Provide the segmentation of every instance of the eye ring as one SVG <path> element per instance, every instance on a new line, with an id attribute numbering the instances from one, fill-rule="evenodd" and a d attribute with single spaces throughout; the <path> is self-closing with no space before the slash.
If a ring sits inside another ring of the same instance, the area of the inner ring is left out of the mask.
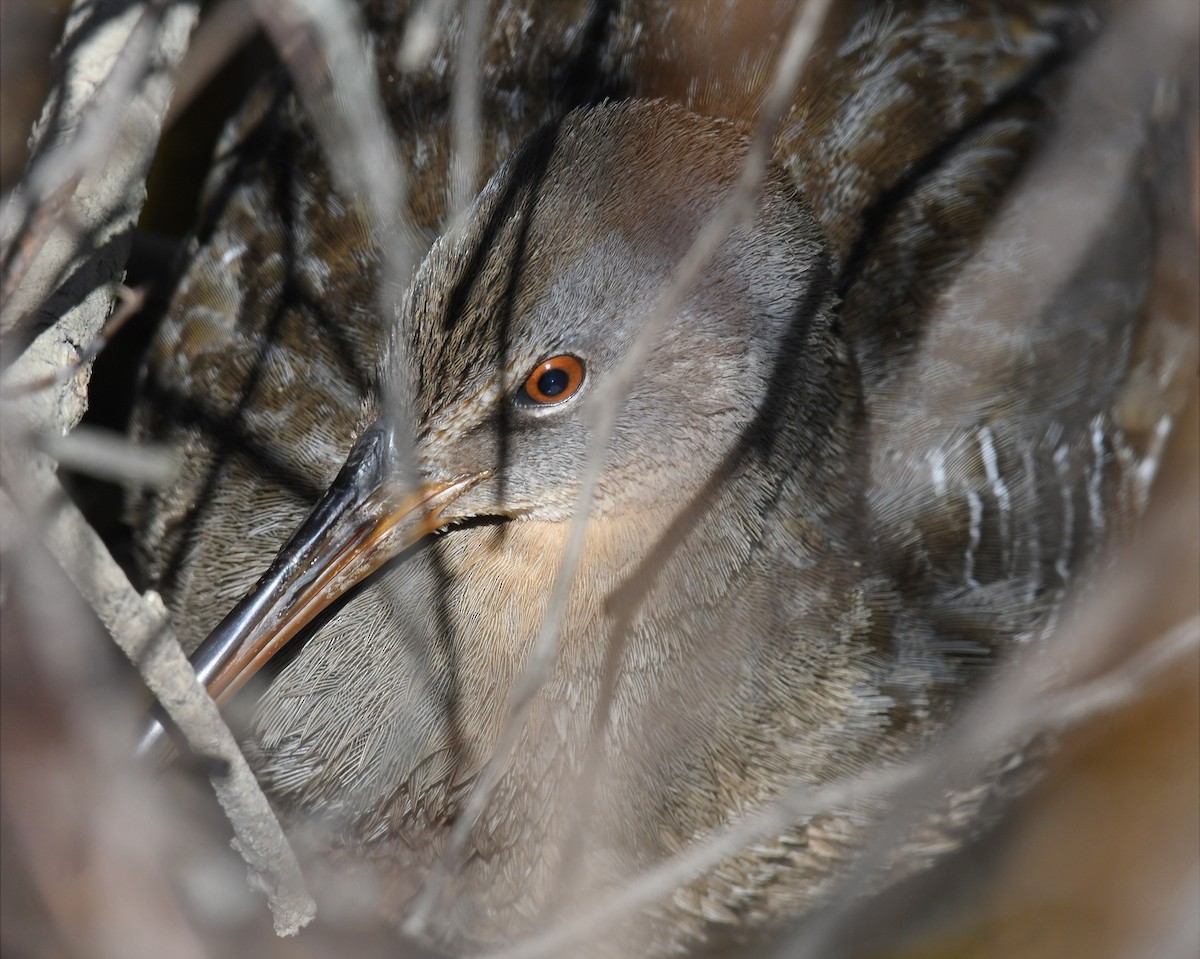
<path id="1" fill-rule="evenodd" d="M 584 363 L 578 358 L 569 354 L 562 354 L 548 359 L 538 364 L 529 374 L 518 393 L 518 400 L 525 405 L 546 406 L 563 402 L 576 393 L 583 382 L 585 374 Z"/>

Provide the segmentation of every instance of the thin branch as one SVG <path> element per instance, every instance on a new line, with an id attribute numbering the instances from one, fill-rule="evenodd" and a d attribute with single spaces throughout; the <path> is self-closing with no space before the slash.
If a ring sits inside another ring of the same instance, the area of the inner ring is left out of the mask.
<path id="1" fill-rule="evenodd" d="M 180 464 L 177 450 L 166 445 L 137 443 L 121 433 L 82 424 L 64 437 L 53 434 L 32 438 L 33 445 L 55 460 L 60 467 L 88 476 L 137 487 L 164 487 L 179 475 Z"/>
<path id="2" fill-rule="evenodd" d="M 121 328 L 144 307 L 148 289 L 144 286 L 132 289 L 122 284 L 116 284 L 115 297 L 119 305 L 87 347 L 71 357 L 60 369 L 27 382 L 10 383 L 9 371 L 0 377 L 0 399 L 14 399 L 23 395 L 65 385 L 70 378 L 89 367 Z"/>
<path id="3" fill-rule="evenodd" d="M 157 4 L 77 1 L 71 11 L 59 53 L 59 82 L 49 97 L 36 130 L 29 170 L 0 213 L 0 232 L 5 250 L 5 289 L 11 292 L 1 308 L 4 331 L 36 314 L 55 323 L 47 344 L 33 344 L 35 357 L 55 352 L 52 344 L 69 335 L 77 341 L 90 341 L 103 323 L 111 304 L 104 286 L 120 279 L 128 252 L 130 231 L 145 199 L 145 181 L 171 93 L 171 73 L 181 58 L 198 15 L 196 3 Z M 56 228 L 67 205 L 91 243 L 81 251 L 72 232 Z M 57 215 L 38 216 L 44 202 L 57 196 Z M 73 410 L 65 412 L 71 426 L 79 418 Z M 62 289 L 54 290 L 67 275 L 71 278 Z M 67 203 L 64 194 L 73 193 L 73 203 Z"/>
<path id="4" fill-rule="evenodd" d="M 1030 345 L 1030 328 L 1038 321 L 1054 328 L 1058 342 L 1066 342 L 1061 331 L 1068 321 L 1098 337 L 1120 334 L 1099 324 L 1105 319 L 1086 312 L 1072 317 L 1054 301 L 1087 260 L 1097 239 L 1111 233 L 1114 213 L 1130 194 L 1131 172 L 1145 152 L 1146 135 L 1161 77 L 1143 66 L 1155 62 L 1174 68 L 1169 61 L 1194 55 L 1181 39 L 1196 36 L 1196 5 L 1185 0 L 1161 0 L 1124 13 L 1108 27 L 1078 67 L 1060 110 L 1061 126 L 1007 200 L 977 250 L 939 299 L 921 362 L 909 365 L 892 389 L 885 417 L 881 416 L 875 460 L 889 470 L 893 497 L 920 496 L 927 482 L 929 451 L 950 448 L 955 430 L 976 427 L 981 406 L 995 385 L 995 371 L 1020 366 Z M 1009 417 L 1063 415 L 1046 409 L 1038 391 L 1013 392 L 1006 412 Z"/>
<path id="5" fill-rule="evenodd" d="M 486 4 L 467 2 L 463 12 L 463 24 L 456 54 L 452 96 L 452 153 L 450 177 L 452 222 L 458 221 L 475 196 L 480 162 L 480 122 L 482 75 L 477 66 L 481 59 Z"/>
<path id="6" fill-rule="evenodd" d="M 10 303 L 30 267 L 36 260 L 47 240 L 61 221 L 68 202 L 77 190 L 83 171 L 77 171 L 67 176 L 59 185 L 48 191 L 44 198 L 34 209 L 27 212 L 27 228 L 4 248 L 0 268 L 3 279 L 0 289 L 0 303 L 6 304 Z M 8 323 L 2 323 L 0 329 L 8 330 Z M 20 319 L 14 316 L 13 325 Z"/>
<path id="7" fill-rule="evenodd" d="M 4 493 L 16 505 L 12 515 L 42 519 L 36 529 L 54 557 L 134 665 L 150 689 L 180 729 L 195 752 L 215 760 L 210 782 L 234 830 L 236 847 L 250 868 L 256 885 L 266 894 L 279 935 L 292 935 L 311 920 L 316 908 L 305 886 L 296 857 L 219 710 L 195 676 L 163 612 L 153 612 L 112 559 L 103 542 L 62 491 L 54 475 L 54 465 L 46 456 L 21 452 L 14 458 L 5 444 Z"/>
<path id="8" fill-rule="evenodd" d="M 418 934 L 425 925 L 509 761 L 522 732 L 535 697 L 547 681 L 558 658 L 562 619 L 583 551 L 590 511 L 611 437 L 625 399 L 645 361 L 684 294 L 696 281 L 717 250 L 741 220 L 752 213 L 759 186 L 768 161 L 772 137 L 824 22 L 831 0 L 814 0 L 801 6 L 786 39 L 735 189 L 707 222 L 680 262 L 671 283 L 594 402 L 593 437 L 572 520 L 542 626 L 527 663 L 517 679 L 510 699 L 509 714 L 491 757 L 475 782 L 463 812 L 455 821 L 444 852 L 436 864 L 404 928 L 411 933 Z"/>
<path id="9" fill-rule="evenodd" d="M 241 48 L 254 36 L 258 22 L 242 0 L 223 0 L 207 12 L 194 33 L 186 55 L 179 67 L 175 83 L 175 90 L 163 127 L 170 129 L 195 98 Z"/>
<path id="10" fill-rule="evenodd" d="M 955 727 L 950 737 L 929 757 L 928 776 L 911 778 L 874 830 L 869 842 L 862 846 L 852 866 L 830 898 L 831 907 L 778 942 L 773 956 L 809 959 L 838 953 L 838 938 L 862 917 L 857 907 L 877 887 L 879 874 L 903 849 L 905 838 L 923 822 L 929 810 L 958 790 L 974 785 L 1003 751 L 1045 734 L 1058 735 L 1095 717 L 1111 713 L 1143 696 L 1148 684 L 1200 651 L 1200 617 L 1193 616 L 1168 630 L 1143 649 L 1096 678 L 1046 692 L 1043 681 L 1056 654 L 1057 641 L 998 677 Z M 1080 631 L 1093 632 L 1081 618 L 1071 630 L 1077 639 Z"/>
<path id="11" fill-rule="evenodd" d="M 874 768 L 860 776 L 816 788 L 798 783 L 753 815 L 638 876 L 614 894 L 545 933 L 489 955 L 488 959 L 532 959 L 563 954 L 565 949 L 651 905 L 761 837 L 769 835 L 800 819 L 886 796 L 907 785 L 923 783 L 932 778 L 942 781 L 942 769 L 967 763 L 976 775 L 990 765 L 1003 749 L 1034 734 L 1059 731 L 1128 704 L 1142 694 L 1147 683 L 1200 650 L 1200 617 L 1192 617 L 1174 627 L 1145 649 L 1092 681 L 1048 692 L 1042 681 L 1046 674 L 1042 656 L 1017 665 L 998 678 L 990 695 L 965 716 L 960 728 L 966 732 L 926 755 L 894 766 Z"/>
<path id="12" fill-rule="evenodd" d="M 1015 362 L 1010 355 L 1029 340 L 1017 335 L 980 335 L 986 329 L 1004 330 L 1018 323 L 1074 321 L 1097 335 L 1103 317 L 1073 316 L 1053 306 L 1091 244 L 1114 227 L 1104 218 L 1128 189 L 1129 175 L 1145 147 L 1156 82 L 1128 65 L 1147 63 L 1151 52 L 1163 63 L 1186 52 L 1170 38 L 1196 36 L 1195 6 L 1165 0 L 1114 22 L 1080 64 L 1065 98 L 1064 122 L 1018 188 L 1008 197 L 1008 206 L 943 300 L 941 317 L 958 329 L 929 338 L 943 347 L 929 351 L 938 375 L 915 365 L 897 404 L 908 418 L 889 428 L 888 442 L 918 462 L 941 439 L 934 430 L 962 425 L 962 417 L 978 417 L 978 389 L 989 381 L 988 374 Z M 980 771 L 975 750 L 996 742 L 991 729 L 1008 726 L 1023 702 L 1038 715 L 1029 688 L 1020 688 L 982 697 L 955 726 L 938 775 L 901 792 L 840 883 L 832 905 L 782 943 L 779 954 L 795 959 L 836 953 L 839 936 L 849 935 L 861 918 L 857 907 L 930 805 L 957 788 L 967 788 Z M 1044 676 L 1064 669 L 1078 676 L 1089 657 L 1088 646 L 1075 641 L 1079 627 L 1050 639 L 1036 665 Z M 880 451 L 897 487 L 906 481 L 921 489 L 921 465 L 906 471 L 904 459 Z M 1122 702 L 1126 692 L 1099 686 L 1087 694 L 1102 697 L 1094 709 L 1105 709 L 1104 696 Z M 1062 707 L 1093 711 L 1080 686 Z M 946 349 L 957 349 L 958 369 L 943 361 Z M 1010 271 L 1019 271 L 1019 282 L 1009 283 Z M 1131 660 L 1130 676 L 1138 676 L 1136 662 Z"/>
<path id="13" fill-rule="evenodd" d="M 590 907 L 582 915 L 568 920 L 542 934 L 488 955 L 488 959 L 533 959 L 537 957 L 564 955 L 564 951 L 617 922 L 626 921 L 640 910 L 669 895 L 685 883 L 703 874 L 760 837 L 785 827 L 799 818 L 885 795 L 927 772 L 929 767 L 926 761 L 915 761 L 901 765 L 877 768 L 853 780 L 837 782 L 815 789 L 803 784 L 795 785 L 754 815 L 744 818 L 728 829 L 690 847 L 682 853 L 639 875 L 613 894 Z"/>
<path id="14" fill-rule="evenodd" d="M 371 69 L 373 54 L 356 9 L 342 0 L 255 0 L 254 10 L 288 70 L 311 117 L 340 191 L 366 214 L 377 240 L 384 240 L 403 218 L 406 179 L 399 161 L 399 150 L 384 110 L 375 76 Z"/>
<path id="15" fill-rule="evenodd" d="M 398 298 L 405 289 L 424 245 L 407 214 L 408 177 L 400 159 L 400 150 L 383 105 L 376 77 L 369 68 L 375 58 L 355 8 L 343 0 L 255 0 L 254 9 L 292 77 L 314 125 L 339 191 L 365 214 L 381 264 L 377 292 L 381 317 L 398 315 Z M 400 379 L 406 366 L 395 362 L 388 407 L 398 439 L 410 437 L 408 385 Z M 417 474 L 412 450 L 402 443 L 396 446 L 402 471 L 408 479 Z M 389 347 L 393 352 L 407 349 L 402 337 L 395 337 Z"/>
<path id="16" fill-rule="evenodd" d="M 28 173 L 3 210 L 7 298 L 4 304 L 8 326 L 35 311 L 53 323 L 11 366 L 6 380 L 19 385 L 5 409 L 4 488 L 6 516 L 39 519 L 20 529 L 4 529 L 6 550 L 15 551 L 17 536 L 37 533 L 197 751 L 220 759 L 223 771 L 211 780 L 233 827 L 238 847 L 267 896 L 280 934 L 296 932 L 315 911 L 295 859 L 268 804 L 216 708 L 196 679 L 162 613 L 153 611 L 136 592 L 92 528 L 64 494 L 54 474 L 58 464 L 29 446 L 27 437 L 65 434 L 77 424 L 86 406 L 86 386 L 90 363 L 109 334 L 139 308 L 141 295 L 127 293 L 114 321 L 104 324 L 128 253 L 129 235 L 145 196 L 145 181 L 171 91 L 170 73 L 183 54 L 196 17 L 196 4 L 79 3 L 72 8 L 60 50 L 60 78 L 43 112 Z M 69 204 L 76 230 L 61 230 L 59 223 Z M 86 235 L 93 246 L 79 251 L 75 239 Z M 48 214 L 41 209 L 48 198 L 56 200 Z M 50 291 L 69 273 L 70 278 L 55 294 Z"/>
<path id="17" fill-rule="evenodd" d="M 402 71 L 413 72 L 425 66 L 437 48 L 438 41 L 451 11 L 453 0 L 425 0 L 415 6 L 405 25 L 404 35 L 397 57 L 397 65 Z"/>
<path id="18" fill-rule="evenodd" d="M 96 959 L 203 959 L 207 954 L 188 907 L 194 904 L 172 881 L 180 872 L 174 853 L 201 837 L 193 823 L 181 823 L 171 815 L 175 808 L 162 802 L 169 790 L 136 760 L 129 746 L 136 710 L 101 635 L 103 631 L 36 534 L 28 517 L 5 492 L 0 491 L 0 527 L 19 539 L 19 560 L 5 556 L 4 665 L 0 726 L 3 730 L 0 818 L 5 857 L 3 953 L 26 955 L 58 954 Z M 44 909 L 25 906 L 29 898 L 40 899 Z"/>

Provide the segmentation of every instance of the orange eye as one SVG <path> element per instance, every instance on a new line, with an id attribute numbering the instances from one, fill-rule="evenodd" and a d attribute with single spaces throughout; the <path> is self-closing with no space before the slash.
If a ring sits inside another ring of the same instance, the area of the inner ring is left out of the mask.
<path id="1" fill-rule="evenodd" d="M 584 366 L 581 360 L 571 355 L 564 354 L 549 359 L 540 364 L 529 374 L 518 396 L 523 402 L 541 405 L 556 404 L 567 399 L 577 391 L 584 379 Z"/>

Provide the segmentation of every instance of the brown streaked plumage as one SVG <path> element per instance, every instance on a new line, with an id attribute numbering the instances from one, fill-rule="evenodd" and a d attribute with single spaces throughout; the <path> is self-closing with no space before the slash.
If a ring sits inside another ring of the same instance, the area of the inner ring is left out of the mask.
<path id="1" fill-rule="evenodd" d="M 895 385 L 923 363 L 938 335 L 970 336 L 963 318 L 939 318 L 934 303 L 964 265 L 1052 118 L 1060 67 L 1085 43 L 1081 16 L 1056 4 L 930 3 L 847 16 L 846 35 L 830 38 L 782 124 L 752 220 L 737 228 L 675 311 L 627 397 L 598 484 L 586 551 L 562 622 L 562 649 L 427 934 L 436 944 L 466 950 L 513 939 L 711 834 L 798 781 L 818 786 L 899 758 L 930 743 L 983 666 L 1015 638 L 1035 635 L 1119 508 L 1126 487 L 1113 452 L 1124 440 L 1111 417 L 1147 275 L 1146 212 L 1136 200 L 1121 211 L 1122 258 L 1101 237 L 1094 258 L 1122 298 L 1082 282 L 1046 325 L 1029 320 L 1040 349 L 1075 349 L 1103 323 L 1106 347 L 1081 356 L 1053 402 L 1042 404 L 1036 365 L 998 373 L 989 404 L 929 424 L 929 480 L 916 504 L 880 454 L 910 441 Z M 731 119 L 700 116 L 688 107 L 712 107 L 712 88 L 693 104 L 643 98 L 659 91 L 636 24 L 660 15 L 654 4 L 616 4 L 598 32 L 590 7 L 560 8 L 520 46 L 506 45 L 524 4 L 499 4 L 483 75 L 492 107 L 483 142 L 489 180 L 459 229 L 432 244 L 394 324 L 374 310 L 378 263 L 357 213 L 338 198 L 291 96 L 268 86 L 230 134 L 201 233 L 152 356 L 140 431 L 182 440 L 190 467 L 179 485 L 141 504 L 140 550 L 190 641 L 198 643 L 254 581 L 336 472 L 359 430 L 358 467 L 337 482 L 362 508 L 326 498 L 331 519 L 306 528 L 337 546 L 364 524 L 405 556 L 348 597 L 263 690 L 245 746 L 270 796 L 298 823 L 318 820 L 325 850 L 369 862 L 382 880 L 382 908 L 403 919 L 503 727 L 512 691 L 544 618 L 594 429 L 589 412 L 701 226 L 733 188 L 748 142 L 743 108 Z M 867 805 L 802 821 L 680 888 L 615 937 L 611 948 L 658 953 L 746 940 L 820 902 L 874 810 Z M 415 177 L 414 218 L 433 235 L 445 213 L 445 75 L 436 68 L 400 81 L 381 67 L 385 99 Z M 386 395 L 405 382 L 421 484 L 457 484 L 434 518 L 402 509 Z M 530 408 L 520 387 L 541 361 L 565 353 L 584 363 L 582 387 L 562 404 Z M 575 834 L 580 771 L 600 755 L 575 885 L 559 873 Z M 298 552 L 299 579 L 324 566 L 332 552 Z M 355 581 L 379 563 L 338 546 Z M 372 9 L 382 52 L 399 33 Z M 416 543 L 395 521 L 441 534 Z M 562 84 L 585 62 L 596 82 Z"/>

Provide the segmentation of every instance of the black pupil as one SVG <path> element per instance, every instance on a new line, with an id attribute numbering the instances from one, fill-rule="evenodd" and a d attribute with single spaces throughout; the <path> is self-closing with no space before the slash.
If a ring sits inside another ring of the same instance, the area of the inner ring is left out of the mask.
<path id="1" fill-rule="evenodd" d="M 549 369 L 541 374 L 537 382 L 537 389 L 542 396 L 553 397 L 563 393 L 569 385 L 569 376 L 567 372 L 561 369 Z"/>

